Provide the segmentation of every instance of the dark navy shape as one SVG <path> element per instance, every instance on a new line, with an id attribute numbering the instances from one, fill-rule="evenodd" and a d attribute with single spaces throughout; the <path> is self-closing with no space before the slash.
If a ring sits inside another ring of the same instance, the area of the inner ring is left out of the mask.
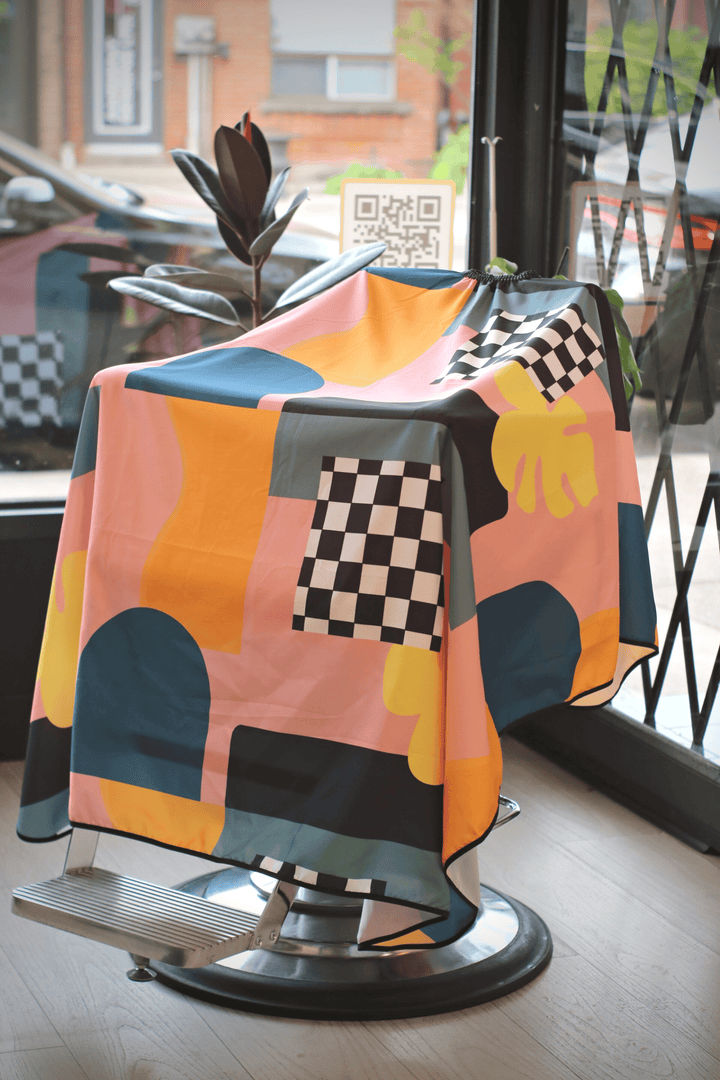
<path id="1" fill-rule="evenodd" d="M 72 727 L 61 728 L 51 723 L 47 717 L 42 717 L 30 723 L 26 759 L 27 766 L 25 770 L 21 798 L 21 806 L 25 806 L 43 801 L 68 789 Z"/>
<path id="2" fill-rule="evenodd" d="M 423 784 L 411 773 L 406 756 L 333 741 L 239 725 L 234 729 L 231 740 L 225 804 L 234 810 L 291 821 L 370 841 L 385 840 L 426 850 L 441 852 L 443 786 Z"/>
<path id="3" fill-rule="evenodd" d="M 424 289 L 432 290 L 452 287 L 465 277 L 463 273 L 424 268 L 415 269 L 411 268 L 384 268 L 368 267 L 367 272 L 390 280 Z"/>
<path id="4" fill-rule="evenodd" d="M 653 645 L 655 640 L 656 616 L 648 551 L 645 536 L 643 513 L 641 506 L 634 504 L 618 503 L 620 578 L 619 586 L 620 608 L 620 638 L 625 641 Z"/>
<path id="5" fill-rule="evenodd" d="M 210 697 L 209 679 L 201 650 L 186 629 L 169 615 L 152 608 L 132 608 L 112 617 L 92 635 L 82 652 L 79 663 L 73 728 L 72 771 L 144 787 L 191 799 L 200 799 L 203 758 L 209 723 Z"/>
<path id="6" fill-rule="evenodd" d="M 78 477 L 94 470 L 96 466 L 99 412 L 100 385 L 89 388 L 84 406 L 71 474 L 71 479 Z"/>
<path id="7" fill-rule="evenodd" d="M 562 594 L 546 581 L 532 581 L 494 595 L 477 604 L 478 629 L 481 664 L 486 700 L 497 729 L 501 731 L 514 721 L 540 709 L 563 702 L 571 693 L 575 669 L 581 653 L 580 626 L 575 610 Z"/>
<path id="8" fill-rule="evenodd" d="M 323 387 L 325 380 L 316 372 L 307 366 L 276 353 L 253 347 L 240 346 L 231 348 L 207 350 L 174 360 L 161 366 L 131 371 L 125 381 L 125 387 L 164 395 L 256 409 L 260 399 L 268 394 L 300 394 Z"/>

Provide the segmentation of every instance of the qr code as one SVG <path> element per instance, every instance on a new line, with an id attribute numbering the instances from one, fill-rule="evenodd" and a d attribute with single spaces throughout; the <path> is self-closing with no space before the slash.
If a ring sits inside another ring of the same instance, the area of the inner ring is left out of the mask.
<path id="1" fill-rule="evenodd" d="M 374 266 L 449 269 L 452 261 L 452 220 L 455 186 L 450 182 L 365 181 L 345 180 L 342 191 L 342 228 L 341 250 L 345 251 L 355 246 L 380 241 L 387 244 L 387 249 Z"/>

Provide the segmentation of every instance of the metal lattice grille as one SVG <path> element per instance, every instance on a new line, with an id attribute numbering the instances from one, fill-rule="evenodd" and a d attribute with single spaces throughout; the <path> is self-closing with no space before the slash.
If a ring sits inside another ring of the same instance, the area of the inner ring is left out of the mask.
<path id="1" fill-rule="evenodd" d="M 675 584 L 665 598 L 667 623 L 660 639 L 660 659 L 641 668 L 645 723 L 654 725 L 666 685 L 679 630 L 693 747 L 720 759 L 720 740 L 706 738 L 720 680 L 720 648 L 700 676 L 693 639 L 702 634 L 705 646 L 720 622 L 709 612 L 707 625 L 692 621 L 689 600 L 701 546 L 713 509 L 720 539 L 720 422 L 717 417 L 720 345 L 720 142 L 720 0 L 653 0 L 571 0 L 569 13 L 565 121 L 567 191 L 572 222 L 570 275 L 617 289 L 625 299 L 646 386 L 654 391 L 655 463 L 645 511 L 646 532 L 650 539 L 664 487 L 671 549 L 661 557 L 672 564 Z M 709 468 L 703 490 L 678 490 L 678 446 L 709 453 Z M 635 399 L 631 416 L 649 424 L 648 397 Z M 642 43 L 649 40 L 654 27 L 654 51 L 638 55 Z M 651 543 L 654 577 L 663 575 Z M 658 167 L 658 146 L 666 151 L 662 169 Z M 714 560 L 715 582 L 720 581 L 720 560 Z M 695 524 L 687 542 L 690 516 Z"/>

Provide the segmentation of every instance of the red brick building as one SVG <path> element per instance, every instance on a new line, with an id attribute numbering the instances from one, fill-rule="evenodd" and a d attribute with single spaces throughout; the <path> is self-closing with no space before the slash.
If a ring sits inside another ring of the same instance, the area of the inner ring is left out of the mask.
<path id="1" fill-rule="evenodd" d="M 410 177 L 427 175 L 449 95 L 442 78 L 400 54 L 393 29 L 419 10 L 430 33 L 451 39 L 471 30 L 472 0 L 44 0 L 38 7 L 38 87 L 43 109 L 36 142 L 56 156 L 62 146 L 80 162 L 101 155 L 156 155 L 182 145 L 208 156 L 212 133 L 221 123 L 234 124 L 248 107 L 263 130 L 276 139 L 275 158 L 286 156 L 289 162 L 362 162 L 400 170 Z M 469 45 L 458 58 L 466 64 L 454 88 L 453 110 L 460 115 L 469 112 L 470 58 Z"/>

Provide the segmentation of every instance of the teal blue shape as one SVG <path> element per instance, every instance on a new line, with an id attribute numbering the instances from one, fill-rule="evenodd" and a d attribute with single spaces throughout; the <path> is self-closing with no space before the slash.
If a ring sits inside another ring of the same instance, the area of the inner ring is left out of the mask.
<path id="1" fill-rule="evenodd" d="M 444 874 L 438 853 L 391 841 L 362 839 L 304 824 L 226 807 L 224 829 L 212 853 L 218 859 L 250 865 L 258 854 L 330 875 L 358 879 L 375 879 L 387 882 L 387 895 L 411 904 L 418 903 L 444 910 L 450 910 L 451 891 Z"/>
<path id="2" fill-rule="evenodd" d="M 18 819 L 17 831 L 20 838 L 30 840 L 47 840 L 55 838 L 69 830 L 70 826 L 68 813 L 69 795 L 69 788 L 65 789 L 43 800 L 20 807 Z"/>
<path id="3" fill-rule="evenodd" d="M 450 907 L 446 917 L 440 921 L 421 926 L 422 932 L 437 944 L 446 944 L 455 940 L 468 930 L 475 920 L 478 913 L 477 907 L 466 900 L 453 888 L 451 894 Z"/>
<path id="4" fill-rule="evenodd" d="M 463 273 L 424 268 L 415 269 L 411 268 L 386 268 L 371 267 L 366 270 L 371 274 L 401 283 L 426 289 L 432 290 L 452 287 L 465 277 Z"/>
<path id="5" fill-rule="evenodd" d="M 70 252 L 54 250 L 39 255 L 36 276 L 36 331 L 52 331 L 61 335 L 64 343 L 62 374 L 63 383 L 68 384 L 82 376 L 85 370 L 89 331 L 89 315 L 90 289 L 81 277 L 89 268 L 89 257 Z M 84 389 L 80 386 L 74 386 L 62 393 L 60 408 L 61 421 L 67 426 L 76 427 L 81 417 Z"/>
<path id="6" fill-rule="evenodd" d="M 276 431 L 272 471 L 269 492 L 270 496 L 317 500 L 323 456 L 335 456 L 390 460 L 409 460 L 439 465 L 444 444 L 448 439 L 447 429 L 440 423 L 400 415 L 381 418 L 372 416 L 309 414 L 282 411 Z"/>
<path id="7" fill-rule="evenodd" d="M 100 385 L 89 388 L 84 406 L 71 474 L 71 479 L 78 477 L 94 470 L 96 465 L 99 413 Z"/>
<path id="8" fill-rule="evenodd" d="M 558 590 L 545 581 L 531 581 L 487 598 L 477 605 L 478 632 L 482 673 L 486 700 L 497 729 L 501 731 L 514 721 L 540 709 L 563 702 L 570 695 L 576 666 L 581 653 L 580 626 L 573 607 Z"/>
<path id="9" fill-rule="evenodd" d="M 71 771 L 152 789 L 194 800 L 200 799 L 203 757 L 209 724 L 210 684 L 201 649 L 183 626 L 168 615 L 153 608 L 134 608 L 123 611 L 106 622 L 90 638 L 79 657 L 71 759 Z"/>
<path id="10" fill-rule="evenodd" d="M 620 616 L 620 637 L 624 642 L 654 645 L 657 620 L 648 552 L 641 505 L 618 503 L 620 585 L 619 590 Z"/>
<path id="11" fill-rule="evenodd" d="M 248 346 L 207 350 L 174 360 L 161 366 L 130 371 L 125 381 L 125 387 L 163 395 L 251 408 L 257 408 L 260 399 L 268 394 L 295 395 L 318 389 L 324 385 L 324 378 L 307 366 L 276 353 Z"/>

